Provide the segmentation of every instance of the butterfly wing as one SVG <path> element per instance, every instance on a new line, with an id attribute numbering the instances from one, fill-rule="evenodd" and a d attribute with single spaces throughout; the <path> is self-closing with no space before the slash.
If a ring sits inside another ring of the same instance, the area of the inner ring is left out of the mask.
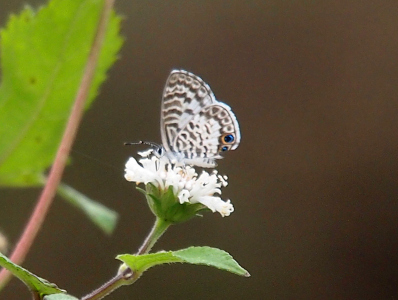
<path id="1" fill-rule="evenodd" d="M 173 148 L 177 150 L 185 156 L 184 162 L 188 164 L 192 164 L 204 167 L 216 167 L 215 159 L 222 159 L 221 153 L 229 150 L 233 150 L 237 148 L 240 142 L 240 135 L 239 126 L 235 116 L 228 105 L 218 102 L 209 106 L 203 108 L 198 114 L 194 116 L 180 132 L 174 142 Z"/>
<path id="2" fill-rule="evenodd" d="M 239 126 L 235 116 L 229 106 L 221 102 L 217 101 L 209 86 L 201 79 L 193 74 L 182 70 L 172 71 L 167 81 L 163 96 L 162 106 L 161 125 L 162 142 L 166 150 L 182 154 L 184 158 L 184 163 L 205 167 L 216 167 L 215 159 L 223 158 L 220 153 L 229 150 L 233 150 L 238 147 L 240 140 L 240 135 Z"/>
<path id="3" fill-rule="evenodd" d="M 163 147 L 168 151 L 178 152 L 178 148 L 175 148 L 175 139 L 181 131 L 188 123 L 194 115 L 198 114 L 203 108 L 210 105 L 216 101 L 214 96 L 209 86 L 199 77 L 183 70 L 173 70 L 168 77 L 164 90 L 163 95 L 161 111 L 161 135 Z"/>

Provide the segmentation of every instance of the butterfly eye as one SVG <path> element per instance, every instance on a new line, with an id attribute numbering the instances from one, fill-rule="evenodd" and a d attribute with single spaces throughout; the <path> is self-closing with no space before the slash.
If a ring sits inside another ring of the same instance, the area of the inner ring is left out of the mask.
<path id="1" fill-rule="evenodd" d="M 160 147 L 155 150 L 158 156 L 161 157 L 163 156 L 164 152 L 164 148 L 162 147 Z"/>
<path id="2" fill-rule="evenodd" d="M 223 139 L 225 143 L 229 143 L 228 144 L 233 142 L 234 140 L 234 136 L 231 134 L 227 134 L 229 135 L 225 135 Z"/>

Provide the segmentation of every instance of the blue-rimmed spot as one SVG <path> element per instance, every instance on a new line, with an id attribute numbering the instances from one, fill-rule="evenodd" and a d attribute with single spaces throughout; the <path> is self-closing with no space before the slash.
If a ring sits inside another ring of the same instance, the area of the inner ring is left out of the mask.
<path id="1" fill-rule="evenodd" d="M 225 146 L 221 148 L 221 151 L 226 151 L 229 149 L 227 148 L 229 147 Z"/>
<path id="2" fill-rule="evenodd" d="M 231 134 L 227 135 L 224 137 L 224 142 L 229 143 L 233 142 L 234 140 L 234 136 Z"/>

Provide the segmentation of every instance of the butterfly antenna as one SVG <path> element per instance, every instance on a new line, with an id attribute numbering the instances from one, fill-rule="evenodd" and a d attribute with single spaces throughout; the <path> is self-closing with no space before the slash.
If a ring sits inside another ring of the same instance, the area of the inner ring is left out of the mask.
<path id="1" fill-rule="evenodd" d="M 126 142 L 124 143 L 125 147 L 127 145 L 142 145 L 140 144 L 148 145 L 152 147 L 157 149 L 161 147 L 160 145 L 152 142 L 144 141 L 141 141 L 137 142 Z"/>
<path id="2" fill-rule="evenodd" d="M 165 151 L 163 147 L 160 145 L 152 142 L 144 141 L 140 141 L 138 142 L 125 142 L 124 145 L 140 145 L 142 144 L 151 146 L 153 149 L 153 153 L 159 158 L 163 156 Z"/>

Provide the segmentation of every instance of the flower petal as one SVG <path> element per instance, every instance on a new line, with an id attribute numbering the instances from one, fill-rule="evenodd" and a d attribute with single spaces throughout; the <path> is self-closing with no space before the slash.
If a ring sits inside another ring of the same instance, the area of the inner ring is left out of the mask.
<path id="1" fill-rule="evenodd" d="M 234 211 L 234 207 L 233 206 L 230 202 L 230 200 L 224 201 L 219 197 L 209 196 L 199 197 L 198 202 L 199 202 L 207 207 L 214 212 L 216 211 L 220 213 L 222 217 L 227 216 L 228 216 Z"/>
<path id="2" fill-rule="evenodd" d="M 200 203 L 204 205 L 214 212 L 219 212 L 223 217 L 228 216 L 235 210 L 230 200 L 224 201 L 217 195 L 221 195 L 221 188 L 227 185 L 227 176 L 222 176 L 218 174 L 217 170 L 213 170 L 210 174 L 203 170 L 199 177 L 196 171 L 192 166 L 177 166 L 171 163 L 168 157 L 165 155 L 161 157 L 152 154 L 153 150 L 151 149 L 148 151 L 139 153 L 143 158 L 139 159 L 139 162 L 133 158 L 129 159 L 126 164 L 125 173 L 126 180 L 144 184 L 152 183 L 155 187 L 159 188 L 161 193 L 172 187 L 172 191 L 179 203 L 182 204 L 187 202 L 193 204 Z"/>

